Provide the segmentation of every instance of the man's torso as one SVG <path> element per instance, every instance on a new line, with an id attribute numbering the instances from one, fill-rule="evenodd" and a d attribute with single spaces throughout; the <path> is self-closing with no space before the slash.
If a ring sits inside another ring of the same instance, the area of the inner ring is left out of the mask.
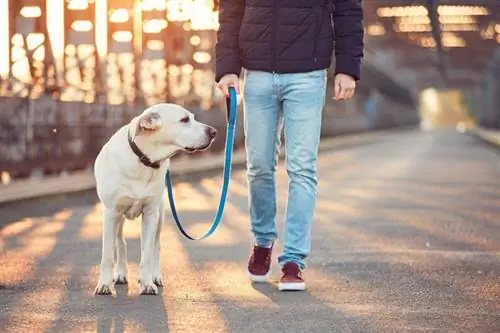
<path id="1" fill-rule="evenodd" d="M 281 73 L 306 72 L 330 67 L 333 49 L 333 25 L 332 27 L 330 0 L 246 0 L 244 14 L 239 36 L 240 55 L 243 67 L 247 69 Z"/>

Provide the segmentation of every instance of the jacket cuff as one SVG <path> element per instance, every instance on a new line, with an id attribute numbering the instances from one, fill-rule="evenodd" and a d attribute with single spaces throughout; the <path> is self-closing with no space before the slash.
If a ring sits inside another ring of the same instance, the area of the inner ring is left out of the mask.
<path id="1" fill-rule="evenodd" d="M 360 80 L 361 74 L 361 59 L 357 58 L 340 55 L 336 55 L 335 64 L 335 74 L 345 74 L 353 77 L 355 81 Z"/>
<path id="2" fill-rule="evenodd" d="M 241 70 L 241 65 L 239 61 L 222 60 L 222 59 L 217 61 L 216 65 L 215 78 L 215 82 L 218 83 L 222 77 L 228 74 L 234 74 L 238 76 L 240 76 Z"/>

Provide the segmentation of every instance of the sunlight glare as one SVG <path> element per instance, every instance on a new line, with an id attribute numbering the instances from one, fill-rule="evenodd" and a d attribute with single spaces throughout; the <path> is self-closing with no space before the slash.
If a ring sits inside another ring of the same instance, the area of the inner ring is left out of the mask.
<path id="1" fill-rule="evenodd" d="M 107 1 L 98 1 L 95 5 L 95 15 L 96 13 L 95 21 L 95 32 L 96 48 L 101 62 L 104 62 L 106 56 L 108 44 L 107 37 L 108 30 L 107 23 Z"/>
<path id="2" fill-rule="evenodd" d="M 200 45 L 201 39 L 199 36 L 195 35 L 190 38 L 190 42 L 193 46 L 197 46 Z"/>
<path id="3" fill-rule="evenodd" d="M 73 21 L 72 25 L 71 23 L 71 28 L 76 31 L 81 32 L 86 32 L 91 31 L 93 27 L 93 23 L 89 21 L 85 20 L 76 20 L 78 21 Z"/>
<path id="4" fill-rule="evenodd" d="M 164 29 L 167 27 L 167 21 L 162 19 L 153 19 L 149 20 L 146 20 L 143 24 L 143 32 L 146 33 L 159 33 Z"/>
<path id="5" fill-rule="evenodd" d="M 21 16 L 25 17 L 26 18 L 36 18 L 41 16 L 41 8 L 37 6 L 24 6 L 20 11 Z"/>
<path id="6" fill-rule="evenodd" d="M 157 40 L 151 40 L 146 43 L 146 47 L 151 50 L 155 51 L 159 51 L 163 50 L 165 46 L 163 41 Z"/>
<path id="7" fill-rule="evenodd" d="M 8 16 L 9 9 L 9 5 L 8 1 L 0 1 L 0 50 L 9 50 L 10 47 L 9 42 L 9 33 L 8 29 L 9 25 L 9 14 Z M 2 56 L 0 59 L 0 79 L 6 79 L 9 73 L 9 56 Z M 4 54 L 8 52 L 4 52 Z"/>
<path id="8" fill-rule="evenodd" d="M 11 42 L 9 34 L 9 16 L 10 4 L 17 0 L 0 0 L 0 50 L 4 50 L 4 56 L 0 57 L 0 78 L 8 78 L 10 71 L 17 81 L 13 83 L 14 93 L 25 97 L 29 89 L 25 85 L 32 82 L 30 66 L 24 44 L 33 51 L 33 58 L 37 63 L 30 64 L 38 75 L 41 68 L 38 62 L 45 61 L 47 54 L 53 53 L 55 68 L 50 67 L 46 70 L 55 71 L 57 85 L 71 86 L 63 89 L 62 96 L 65 101 L 82 101 L 85 96 L 79 89 L 94 90 L 92 74 L 98 71 L 93 67 L 99 64 L 99 72 L 103 81 L 108 84 L 112 81 L 116 82 L 109 90 L 123 97 L 123 94 L 133 94 L 134 88 L 134 69 L 140 68 L 141 87 L 149 85 L 148 94 L 152 96 L 164 94 L 167 85 L 171 85 L 168 93 L 175 98 L 189 93 L 191 84 L 199 85 L 193 89 L 195 96 L 204 99 L 212 99 L 212 88 L 207 80 L 211 73 L 194 72 L 192 64 L 210 64 L 214 59 L 209 51 L 214 43 L 213 31 L 218 28 L 218 12 L 213 10 L 214 1 L 210 0 L 150 0 L 115 2 L 117 8 L 109 8 L 109 1 L 85 0 L 46 0 L 46 6 L 37 5 L 35 1 L 20 5 L 16 16 L 29 23 L 22 26 L 25 31 L 14 31 Z M 183 34 L 187 31 L 204 30 L 195 36 L 185 35 L 186 43 L 182 43 L 180 51 L 172 57 L 180 58 L 189 65 L 169 67 L 174 76 L 168 77 L 165 55 L 170 42 L 154 34 L 164 34 L 170 27 L 171 21 L 177 21 L 184 31 L 169 31 L 169 36 Z M 82 54 L 71 43 L 86 44 L 83 48 L 96 47 L 98 63 L 91 54 L 89 59 L 82 59 Z M 115 60 L 108 50 L 109 43 L 114 44 L 114 52 L 118 52 L 116 60 L 124 74 L 123 80 L 111 69 Z M 108 24 L 118 23 L 118 31 L 113 31 L 108 42 Z M 68 23 L 70 27 L 65 28 L 65 13 L 67 9 L 72 16 Z M 45 23 L 47 27 L 47 35 L 40 34 L 40 29 Z M 160 61 L 164 63 L 152 70 L 153 61 Z M 88 16 L 93 5 L 95 10 L 95 17 Z M 30 26 L 35 27 L 35 31 L 28 30 Z M 79 72 L 82 65 L 83 72 Z"/>
<path id="9" fill-rule="evenodd" d="M 143 0 L 141 5 L 141 9 L 144 11 L 151 11 L 156 10 L 161 11 L 166 9 L 167 8 L 166 1 L 160 0 L 161 1 L 155 0 Z"/>
<path id="10" fill-rule="evenodd" d="M 123 8 L 118 8 L 120 9 L 113 10 L 111 13 L 110 18 L 110 22 L 115 23 L 122 23 L 127 22 L 130 18 L 128 10 Z"/>
<path id="11" fill-rule="evenodd" d="M 68 5 L 68 9 L 73 10 L 84 10 L 88 8 L 88 1 L 86 0 L 70 0 Z M 98 2 L 102 2 L 104 1 L 100 1 Z"/>
<path id="12" fill-rule="evenodd" d="M 46 4 L 47 26 L 47 31 L 53 56 L 54 56 L 55 60 L 55 64 L 58 75 L 58 80 L 63 79 L 62 73 L 64 52 L 64 36 L 65 32 L 60 28 L 64 23 L 64 9 L 63 5 L 65 0 L 47 0 Z"/>
<path id="13" fill-rule="evenodd" d="M 129 31 L 116 31 L 113 35 L 113 39 L 118 42 L 130 42 L 132 39 L 132 33 Z"/>
<path id="14" fill-rule="evenodd" d="M 209 63 L 211 59 L 211 55 L 209 53 L 205 52 L 195 52 L 193 55 L 193 60 L 197 62 L 198 63 L 205 64 Z"/>

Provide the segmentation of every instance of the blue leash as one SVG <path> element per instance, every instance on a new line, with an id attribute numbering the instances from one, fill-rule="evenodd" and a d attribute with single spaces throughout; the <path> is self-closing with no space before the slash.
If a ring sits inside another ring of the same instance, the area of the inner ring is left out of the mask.
<path id="1" fill-rule="evenodd" d="M 175 204 L 172 181 L 169 170 L 166 175 L 166 183 L 171 211 L 176 224 L 181 233 L 187 238 L 191 240 L 201 240 L 206 238 L 213 234 L 218 227 L 222 218 L 223 213 L 228 193 L 228 188 L 230 180 L 233 148 L 234 142 L 234 136 L 237 113 L 237 103 L 236 92 L 234 88 L 230 86 L 229 91 L 229 97 L 226 101 L 227 111 L 227 119 L 228 119 L 226 140 L 225 147 L 225 160 L 223 174 L 223 182 L 220 200 L 216 215 L 209 230 L 203 235 L 196 238 L 188 234 L 182 225 L 178 216 Z"/>

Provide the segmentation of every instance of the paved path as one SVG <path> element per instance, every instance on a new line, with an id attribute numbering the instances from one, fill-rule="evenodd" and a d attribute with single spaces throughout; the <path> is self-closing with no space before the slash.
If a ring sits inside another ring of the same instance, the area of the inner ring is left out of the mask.
<path id="1" fill-rule="evenodd" d="M 302 293 L 279 293 L 275 284 L 254 286 L 247 281 L 245 267 L 251 240 L 246 214 L 246 185 L 243 171 L 234 171 L 230 198 L 222 228 L 211 239 L 201 242 L 183 240 L 170 222 L 163 237 L 163 272 L 167 284 L 159 296 L 139 296 L 136 284 L 117 288 L 117 297 L 96 297 L 92 294 L 97 278 L 101 240 L 100 207 L 93 193 L 4 206 L 0 212 L 0 332 L 187 332 L 271 332 L 338 332 L 369 333 L 410 332 L 500 332 L 500 153 L 471 135 L 445 131 L 400 133 L 376 143 L 323 153 L 320 160 L 320 186 L 313 238 L 313 251 L 306 274 L 309 290 Z M 179 207 L 192 232 L 202 232 L 216 207 L 220 181 L 218 176 L 178 183 L 176 194 Z M 130 268 L 130 280 L 136 280 L 139 257 L 139 222 L 126 223 Z M 279 172 L 280 195 L 280 222 L 284 213 L 286 174 L 283 170 Z M 275 265 L 274 284 L 279 276 Z"/>

